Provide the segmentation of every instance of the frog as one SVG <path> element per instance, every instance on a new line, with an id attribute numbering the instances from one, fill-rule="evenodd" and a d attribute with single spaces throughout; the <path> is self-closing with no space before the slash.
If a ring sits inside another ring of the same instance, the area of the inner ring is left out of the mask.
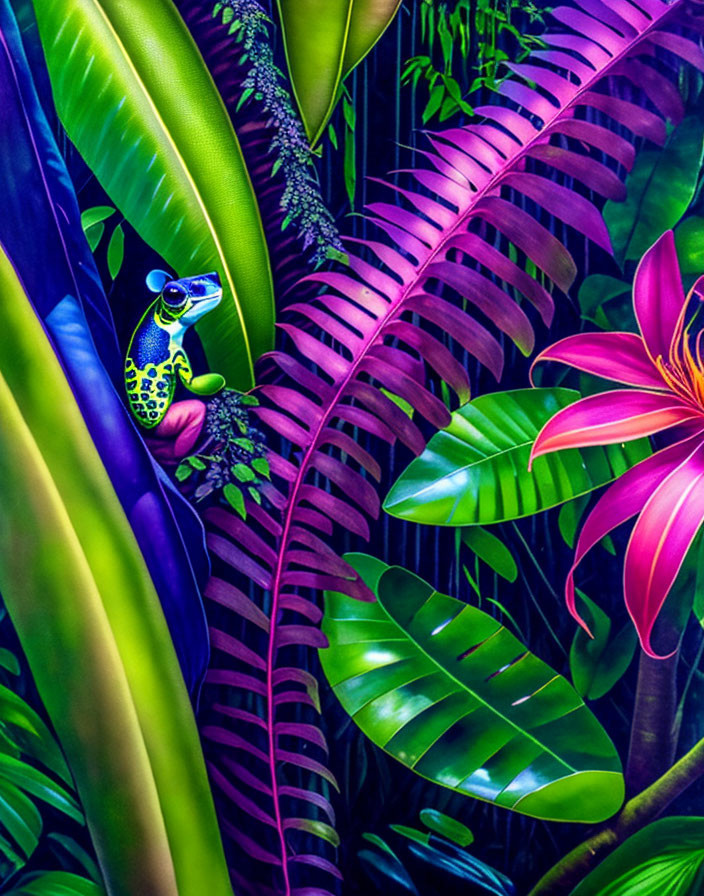
<path id="1" fill-rule="evenodd" d="M 125 386 L 130 408 L 138 423 L 146 429 L 155 429 L 164 418 L 173 400 L 177 384 L 182 383 L 189 391 L 202 396 L 214 395 L 225 387 L 225 378 L 214 372 L 194 377 L 189 359 L 183 347 L 183 342 L 186 331 L 221 303 L 222 289 L 219 276 L 216 272 L 175 279 L 165 271 L 153 270 L 146 278 L 147 288 L 158 297 L 150 304 L 137 325 L 130 340 L 125 359 L 124 372 Z"/>

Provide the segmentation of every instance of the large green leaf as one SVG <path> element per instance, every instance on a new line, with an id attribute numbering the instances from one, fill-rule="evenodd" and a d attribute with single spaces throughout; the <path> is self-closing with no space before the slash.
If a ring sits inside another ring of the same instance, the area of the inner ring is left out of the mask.
<path id="1" fill-rule="evenodd" d="M 704 817 L 672 817 L 656 821 L 631 837 L 609 856 L 573 890 L 571 896 L 699 896 L 704 890 Z"/>
<path id="2" fill-rule="evenodd" d="M 23 648 L 41 698 L 56 731 L 74 777 L 107 885 L 116 896 L 147 893 L 151 896 L 231 896 L 231 888 L 193 713 L 161 606 L 129 524 L 98 455 L 55 354 L 7 257 L 0 251 L 0 292 L 3 302 L 3 326 L 0 337 L 0 589 Z M 43 774 L 0 754 L 0 776 L 59 808 L 81 817 L 59 788 Z"/>
<path id="3" fill-rule="evenodd" d="M 223 374 L 231 387 L 246 389 L 253 384 L 252 362 L 273 345 L 274 305 L 269 259 L 257 203 L 231 121 L 200 54 L 171 0 L 35 0 L 36 15 L 49 69 L 57 111 L 66 130 L 112 200 L 140 235 L 182 276 L 218 270 L 224 287 L 223 302 L 197 325 L 211 369 Z M 151 300 L 145 291 L 145 306 Z"/>
<path id="4" fill-rule="evenodd" d="M 289 72 L 294 91 L 310 143 L 314 145 L 322 133 L 340 96 L 341 83 L 356 65 L 364 58 L 381 36 L 400 7 L 401 0 L 277 0 L 282 26 Z"/>
<path id="5" fill-rule="evenodd" d="M 323 629 L 331 645 L 319 652 L 323 670 L 342 706 L 371 740 L 415 772 L 436 783 L 536 818 L 597 823 L 619 810 L 624 794 L 619 758 L 606 733 L 568 682 L 530 652 L 494 618 L 474 607 L 439 593 L 417 576 L 367 556 L 354 554 L 346 557 L 378 596 L 377 602 L 364 603 L 339 593 L 326 593 Z"/>
<path id="6" fill-rule="evenodd" d="M 642 440 L 621 445 L 555 452 L 538 458 L 529 474 L 528 462 L 532 445 L 541 428 L 557 411 L 579 399 L 579 393 L 565 389 L 524 389 L 481 396 L 455 411 L 449 426 L 432 437 L 423 453 L 410 464 L 389 491 L 383 508 L 393 516 L 425 524 L 461 526 L 495 523 L 531 515 L 586 493 L 613 480 L 649 453 L 648 443 Z"/>
<path id="7" fill-rule="evenodd" d="M 674 227 L 687 210 L 694 196 L 704 155 L 704 120 L 697 115 L 684 120 L 671 134 L 663 150 L 651 150 L 640 153 L 626 181 L 627 197 L 625 202 L 608 201 L 604 208 L 604 218 L 608 228 L 616 258 L 621 265 L 626 260 L 640 259 L 647 249 L 667 230 Z"/>

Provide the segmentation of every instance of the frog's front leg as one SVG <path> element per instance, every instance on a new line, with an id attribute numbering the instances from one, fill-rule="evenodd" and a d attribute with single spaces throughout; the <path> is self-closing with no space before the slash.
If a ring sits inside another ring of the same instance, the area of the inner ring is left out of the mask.
<path id="1" fill-rule="evenodd" d="M 183 385 L 190 391 L 197 395 L 206 396 L 212 395 L 220 391 L 225 386 L 225 379 L 220 374 L 212 373 L 204 374 L 194 377 L 190 363 L 185 353 L 179 352 L 175 360 L 175 369 Z"/>

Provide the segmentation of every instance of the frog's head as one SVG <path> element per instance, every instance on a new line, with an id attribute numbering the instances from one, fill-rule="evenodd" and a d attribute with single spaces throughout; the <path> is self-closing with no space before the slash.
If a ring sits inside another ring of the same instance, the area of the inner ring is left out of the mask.
<path id="1" fill-rule="evenodd" d="M 159 294 L 157 312 L 165 322 L 179 321 L 184 328 L 191 326 L 207 313 L 218 305 L 222 297 L 222 289 L 219 276 L 216 272 L 173 280 L 165 271 L 155 270 L 147 276 L 147 286 L 153 292 Z"/>

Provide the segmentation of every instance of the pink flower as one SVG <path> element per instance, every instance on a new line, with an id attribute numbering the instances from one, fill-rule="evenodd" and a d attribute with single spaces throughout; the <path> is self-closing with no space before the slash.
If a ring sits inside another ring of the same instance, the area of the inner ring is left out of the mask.
<path id="1" fill-rule="evenodd" d="M 575 607 L 574 570 L 586 553 L 614 528 L 638 514 L 626 551 L 623 582 L 625 602 L 639 636 L 642 648 L 649 656 L 657 657 L 650 644 L 653 626 L 704 517 L 704 362 L 701 351 L 702 331 L 692 341 L 685 323 L 689 301 L 694 293 L 703 298 L 704 277 L 699 280 L 685 299 L 672 231 L 667 231 L 644 255 L 635 274 L 632 302 L 641 335 L 619 332 L 572 335 L 542 352 L 534 363 L 547 360 L 557 361 L 634 388 L 619 389 L 587 397 L 555 414 L 541 430 L 533 447 L 531 459 L 558 449 L 622 442 L 672 429 L 672 443 L 631 468 L 607 489 L 585 521 L 576 547 L 574 563 L 566 581 L 566 599 L 571 614 L 588 630 Z"/>
<path id="2" fill-rule="evenodd" d="M 196 399 L 175 402 L 170 406 L 164 418 L 146 439 L 147 445 L 155 458 L 165 464 L 176 464 L 191 453 L 199 439 L 203 428 L 206 412 L 206 403 Z"/>

